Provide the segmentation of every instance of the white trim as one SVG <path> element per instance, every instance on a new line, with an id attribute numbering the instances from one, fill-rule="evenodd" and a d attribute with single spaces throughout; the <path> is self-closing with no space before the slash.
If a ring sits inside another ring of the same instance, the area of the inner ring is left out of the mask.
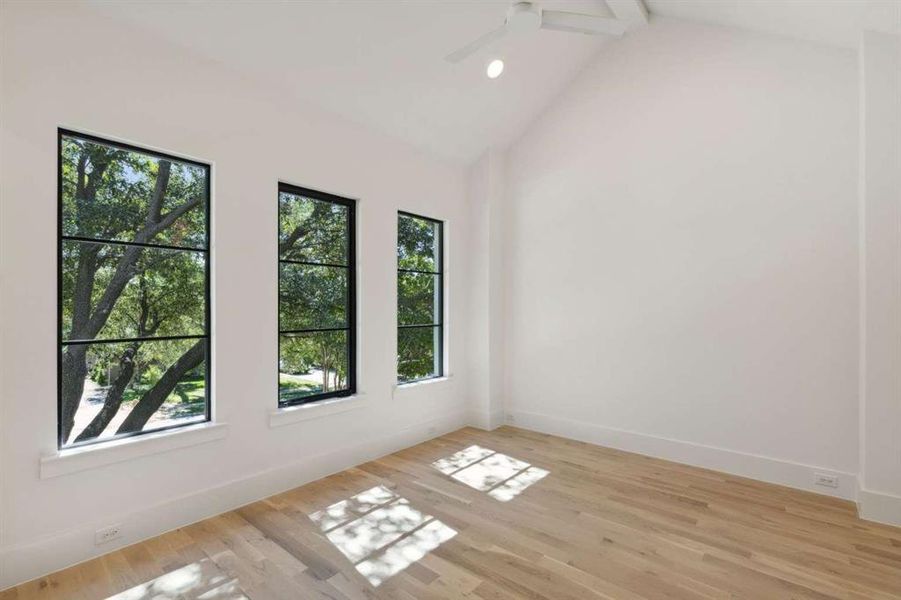
<path id="1" fill-rule="evenodd" d="M 518 427 L 645 455 L 688 465 L 700 467 L 852 501 L 856 500 L 858 488 L 856 474 L 768 457 L 630 431 L 605 427 L 589 423 L 521 411 L 507 411 L 507 423 Z M 838 476 L 839 486 L 834 489 L 814 485 L 814 472 Z"/>
<path id="2" fill-rule="evenodd" d="M 901 526 L 901 496 L 861 489 L 858 498 L 858 508 L 860 518 L 867 520 L 895 526 Z"/>
<path id="3" fill-rule="evenodd" d="M 394 383 L 394 391 L 412 390 L 422 386 L 441 383 L 451 382 L 453 375 L 448 375 L 403 383 Z"/>
<path id="4" fill-rule="evenodd" d="M 465 426 L 467 414 L 463 411 L 457 411 L 400 429 L 390 435 L 364 441 L 335 451 L 306 457 L 289 465 L 273 468 L 161 503 L 135 512 L 106 515 L 102 522 L 82 523 L 70 530 L 27 543 L 0 548 L 0 590 L 8 588 L 141 541 L 256 501 L 417 444 Z M 94 531 L 110 523 L 122 523 L 123 537 L 99 547 L 94 544 Z"/>
<path id="5" fill-rule="evenodd" d="M 363 393 L 350 396 L 324 400 L 302 405 L 277 409 L 270 411 L 269 416 L 269 426 L 273 428 L 352 411 L 368 405 L 368 401 Z"/>
<path id="6" fill-rule="evenodd" d="M 40 478 L 45 479 L 60 476 L 84 470 L 204 443 L 224 438 L 227 433 L 228 427 L 226 423 L 215 423 L 207 422 L 164 431 L 110 441 L 83 447 L 62 450 L 52 455 L 40 457 Z"/>

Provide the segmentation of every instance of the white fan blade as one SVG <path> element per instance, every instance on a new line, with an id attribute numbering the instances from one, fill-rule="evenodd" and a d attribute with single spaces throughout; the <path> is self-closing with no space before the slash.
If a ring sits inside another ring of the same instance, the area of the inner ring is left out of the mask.
<path id="1" fill-rule="evenodd" d="M 469 44 L 446 56 L 445 60 L 452 63 L 458 63 L 483 47 L 494 42 L 504 36 L 508 30 L 506 24 L 482 36 Z"/>
<path id="2" fill-rule="evenodd" d="M 621 36 L 626 30 L 625 22 L 612 18 L 559 11 L 543 10 L 541 14 L 542 18 L 541 29 L 564 31 L 596 35 L 606 35 Z"/>

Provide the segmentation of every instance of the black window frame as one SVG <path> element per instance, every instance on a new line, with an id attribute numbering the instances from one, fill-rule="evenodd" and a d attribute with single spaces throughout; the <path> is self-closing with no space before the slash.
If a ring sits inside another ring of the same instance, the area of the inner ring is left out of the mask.
<path id="1" fill-rule="evenodd" d="M 334 327 L 291 330 L 282 330 L 280 320 L 280 301 L 281 269 L 279 268 L 276 287 L 276 306 L 278 322 L 278 347 L 276 375 L 277 379 L 277 390 L 280 389 L 281 359 L 281 340 L 283 335 L 333 331 L 345 331 L 347 336 L 348 385 L 346 389 L 324 392 L 283 402 L 277 391 L 277 403 L 279 409 L 309 404 L 332 398 L 348 397 L 356 394 L 357 388 L 357 321 L 356 280 L 357 276 L 356 251 L 356 200 L 280 181 L 275 201 L 280 202 L 280 194 L 286 193 L 319 201 L 330 202 L 347 208 L 347 265 L 288 259 L 283 259 L 276 243 L 277 265 L 288 264 L 342 268 L 347 269 L 347 318 L 345 327 Z M 281 237 L 281 225 L 278 216 L 276 220 L 277 242 Z"/>
<path id="2" fill-rule="evenodd" d="M 95 445 L 138 436 L 183 428 L 212 421 L 212 340 L 211 265 L 212 259 L 211 244 L 212 164 L 66 128 L 58 127 L 57 132 L 57 336 L 57 445 L 59 450 Z M 204 333 L 200 335 L 166 336 L 139 338 L 105 338 L 98 340 L 76 340 L 64 341 L 63 254 L 64 241 L 82 242 L 202 253 L 205 257 L 204 290 Z M 205 339 L 204 408 L 204 419 L 88 440 L 67 444 L 63 438 L 63 414 L 62 397 L 63 375 L 63 345 L 84 344 L 117 343 L 140 340 L 146 341 L 178 340 L 180 339 Z M 203 248 L 104 239 L 81 236 L 68 236 L 64 234 L 63 193 L 63 141 L 65 137 L 74 138 L 152 157 L 199 167 L 205 170 L 204 243 Z"/>
<path id="3" fill-rule="evenodd" d="M 405 325 L 397 324 L 397 330 L 412 328 L 438 328 L 439 338 L 436 351 L 438 368 L 435 374 L 427 377 L 405 380 L 401 380 L 396 372 L 396 383 L 400 386 L 441 378 L 445 376 L 445 358 L 444 354 L 445 338 L 445 287 L 444 248 L 445 242 L 444 221 L 442 220 L 402 210 L 397 212 L 398 220 L 402 217 L 414 218 L 430 222 L 438 226 L 438 271 L 426 271 L 401 268 L 398 263 L 397 272 L 398 278 L 401 273 L 411 273 L 428 274 L 439 277 L 438 290 L 438 314 L 440 319 L 438 323 Z M 399 303 L 401 299 L 397 298 L 396 314 L 399 320 Z M 398 237 L 396 246 L 399 246 L 399 226 L 397 230 Z M 395 359 L 399 361 L 399 349 Z M 397 282 L 394 287 L 397 289 Z"/>

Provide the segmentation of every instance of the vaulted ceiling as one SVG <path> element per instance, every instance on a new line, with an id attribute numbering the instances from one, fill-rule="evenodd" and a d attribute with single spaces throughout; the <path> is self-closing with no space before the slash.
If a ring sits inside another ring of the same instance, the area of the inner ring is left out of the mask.
<path id="1" fill-rule="evenodd" d="M 520 133 L 597 53 L 605 39 L 551 31 L 536 31 L 533 36 L 511 37 L 455 66 L 444 61 L 445 55 L 502 24 L 509 2 L 390 2 L 380 1 L 304 2 L 139 3 L 98 1 L 94 7 L 211 58 L 252 73 L 308 101 L 450 159 L 465 163 L 477 157 L 490 143 L 504 143 Z M 546 0 L 542 6 L 609 15 L 603 0 Z M 485 77 L 485 62 L 498 55 L 507 61 L 504 77 L 493 82 Z"/>
<path id="2" fill-rule="evenodd" d="M 710 23 L 850 48 L 857 48 L 861 31 L 867 29 L 897 33 L 901 33 L 901 0 L 644 0 L 652 14 Z"/>
<path id="3" fill-rule="evenodd" d="M 517 138 L 590 61 L 615 40 L 553 31 L 539 31 L 506 38 L 457 65 L 444 62 L 443 56 L 502 23 L 509 1 L 424 0 L 413 2 L 366 1 L 296 2 L 118 2 L 86 0 L 91 9 L 115 19 L 121 19 L 209 59 L 224 63 L 292 95 L 458 163 L 469 163 L 490 146 L 507 144 Z M 898 0 L 646 0 L 651 14 L 710 22 L 846 46 L 854 45 L 865 22 L 890 18 Z M 543 8 L 607 15 L 612 13 L 604 0 L 542 0 Z M 498 56 L 506 61 L 505 75 L 493 82 L 484 76 L 485 63 Z"/>

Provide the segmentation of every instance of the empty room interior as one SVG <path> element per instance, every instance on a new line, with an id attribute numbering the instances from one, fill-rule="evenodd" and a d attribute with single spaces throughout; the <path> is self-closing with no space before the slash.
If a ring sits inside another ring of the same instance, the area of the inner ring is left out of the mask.
<path id="1" fill-rule="evenodd" d="M 416 600 L 901 599 L 901 0 L 0 0 L 0 600 Z"/>

